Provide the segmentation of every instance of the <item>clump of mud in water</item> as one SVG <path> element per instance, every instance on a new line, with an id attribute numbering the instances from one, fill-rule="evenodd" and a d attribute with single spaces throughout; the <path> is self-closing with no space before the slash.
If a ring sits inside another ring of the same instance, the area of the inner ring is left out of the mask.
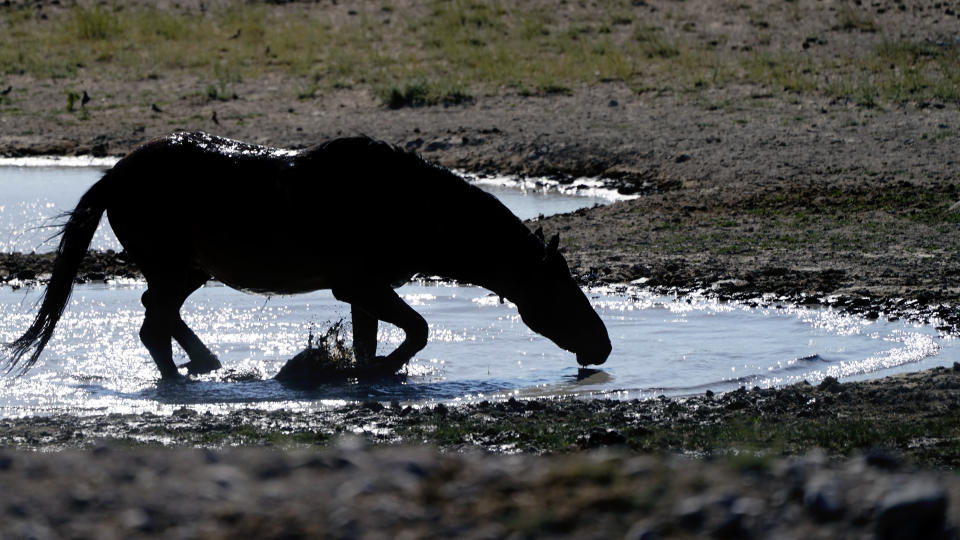
<path id="1" fill-rule="evenodd" d="M 358 364 L 352 347 L 347 346 L 341 334 L 343 330 L 342 320 L 333 324 L 323 335 L 315 336 L 310 332 L 307 348 L 296 355 L 287 362 L 274 378 L 287 386 L 315 386 L 319 384 L 342 382 L 359 379 L 374 379 L 395 376 L 395 372 L 388 372 L 381 366 L 374 364 Z"/>

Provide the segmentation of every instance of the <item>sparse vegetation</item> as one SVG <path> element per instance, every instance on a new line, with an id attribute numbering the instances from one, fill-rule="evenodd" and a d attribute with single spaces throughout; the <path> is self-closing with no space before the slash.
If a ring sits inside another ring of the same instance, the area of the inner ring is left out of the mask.
<path id="1" fill-rule="evenodd" d="M 607 0 L 597 7 L 539 2 L 515 4 L 476 0 L 395 6 L 315 9 L 305 5 L 215 4 L 203 11 L 187 8 L 162 8 L 143 3 L 64 7 L 51 11 L 49 18 L 31 17 L 23 10 L 0 8 L 0 74 L 25 73 L 40 78 L 71 78 L 82 74 L 140 81 L 156 71 L 178 71 L 207 81 L 209 99 L 232 99 L 234 83 L 275 73 L 303 80 L 291 90 L 299 99 L 309 99 L 339 88 L 366 87 L 390 107 L 464 103 L 475 95 L 507 91 L 533 95 L 567 92 L 583 84 L 620 80 L 640 92 L 652 89 L 693 93 L 731 83 L 757 85 L 779 92 L 828 95 L 869 107 L 898 102 L 960 102 L 960 55 L 956 46 L 940 46 L 926 41 L 892 40 L 872 12 L 848 5 L 834 13 L 834 24 L 815 35 L 799 34 L 794 41 L 775 22 L 790 18 L 776 11 L 799 8 L 789 5 L 735 11 L 745 25 L 763 30 L 750 46 L 726 46 L 727 37 L 704 33 L 680 11 L 663 13 L 626 0 Z M 825 32 L 859 35 L 860 47 L 831 49 Z"/>

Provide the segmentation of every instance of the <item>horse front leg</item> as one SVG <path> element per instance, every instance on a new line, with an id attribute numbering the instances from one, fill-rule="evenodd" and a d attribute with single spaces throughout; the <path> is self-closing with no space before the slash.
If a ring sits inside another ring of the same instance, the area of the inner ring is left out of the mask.
<path id="1" fill-rule="evenodd" d="M 394 373 L 404 366 L 414 355 L 426 346 L 428 335 L 428 325 L 422 316 L 405 303 L 389 285 L 350 285 L 336 287 L 332 290 L 334 297 L 341 301 L 351 304 L 354 327 L 354 344 L 360 363 L 368 360 L 376 354 L 376 322 L 381 320 L 401 328 L 405 333 L 405 339 L 394 351 L 384 357 L 375 357 L 377 370 Z M 359 329 L 356 322 L 360 323 Z"/>

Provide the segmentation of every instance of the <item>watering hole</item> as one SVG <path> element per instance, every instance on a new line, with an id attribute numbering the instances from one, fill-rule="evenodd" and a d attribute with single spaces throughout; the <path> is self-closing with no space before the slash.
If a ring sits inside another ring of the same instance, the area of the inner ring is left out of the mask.
<path id="1" fill-rule="evenodd" d="M 185 404 L 202 411 L 222 412 L 244 407 L 302 409 L 325 407 L 353 400 L 466 401 L 518 396 L 574 395 L 623 399 L 731 390 L 741 386 L 779 386 L 806 380 L 814 384 L 829 375 L 843 379 L 878 377 L 960 361 L 960 345 L 955 338 L 942 336 L 931 326 L 859 318 L 832 310 L 790 307 L 752 308 L 693 295 L 677 298 L 628 287 L 588 290 L 588 296 L 608 327 L 614 349 L 606 364 L 594 374 L 580 378 L 574 357 L 525 327 L 514 308 L 479 288 L 432 282 L 409 283 L 398 291 L 430 324 L 429 344 L 410 364 L 405 383 L 339 384 L 308 390 L 291 390 L 270 379 L 287 360 L 306 346 L 308 336 L 349 315 L 349 307 L 334 300 L 328 291 L 269 299 L 249 295 L 212 283 L 193 294 L 183 307 L 183 318 L 221 359 L 225 369 L 186 384 L 158 384 L 156 368 L 136 336 L 144 314 L 139 299 L 145 288 L 143 281 L 119 281 L 78 286 L 54 337 L 38 364 L 23 378 L 0 378 L 0 417 L 58 413 L 169 412 Z M 84 189 L 100 175 L 95 169 L 0 168 L 0 227 L 8 237 L 2 251 L 28 251 L 24 226 L 71 208 Z M 477 181 L 525 218 L 607 202 L 614 196 L 583 182 L 579 196 L 532 184 L 523 189 L 510 188 L 503 179 L 490 178 Z M 0 289 L 0 341 L 9 342 L 30 324 L 41 289 L 4 287 Z M 379 337 L 381 352 L 398 345 L 403 332 L 381 323 Z M 103 224 L 94 248 L 117 249 L 108 227 Z M 176 348 L 180 364 L 187 358 Z"/>

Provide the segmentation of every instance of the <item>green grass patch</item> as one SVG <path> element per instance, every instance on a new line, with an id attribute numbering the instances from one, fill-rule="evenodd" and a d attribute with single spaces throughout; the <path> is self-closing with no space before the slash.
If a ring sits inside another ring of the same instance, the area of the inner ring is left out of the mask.
<path id="1" fill-rule="evenodd" d="M 828 95 L 845 98 L 866 106 L 875 106 L 881 103 L 926 102 L 934 101 L 960 104 L 960 49 L 907 40 L 892 41 L 884 40 L 877 44 L 870 56 L 849 65 L 847 75 L 827 86 L 825 90 Z"/>
<path id="2" fill-rule="evenodd" d="M 439 104 L 452 105 L 467 103 L 473 100 L 469 92 L 460 85 L 455 83 L 436 83 L 423 79 L 419 79 L 401 84 L 395 84 L 379 89 L 377 93 L 382 102 L 393 109 L 411 106 L 422 106 Z"/>
<path id="3" fill-rule="evenodd" d="M 799 54 L 782 52 L 776 53 L 760 52 L 752 55 L 745 61 L 746 77 L 749 81 L 788 92 L 799 93 L 810 93 L 817 88 L 816 68 L 810 59 Z"/>
<path id="4" fill-rule="evenodd" d="M 72 10 L 63 28 L 67 32 L 72 33 L 79 41 L 102 41 L 118 37 L 124 32 L 124 27 L 117 13 L 99 5 L 92 8 L 78 7 Z"/>
<path id="5" fill-rule="evenodd" d="M 669 59 L 680 55 L 680 49 L 674 40 L 667 38 L 664 34 L 661 28 L 652 26 L 643 26 L 636 29 L 634 37 L 638 45 L 638 49 L 640 53 L 648 58 L 658 58 Z"/>

